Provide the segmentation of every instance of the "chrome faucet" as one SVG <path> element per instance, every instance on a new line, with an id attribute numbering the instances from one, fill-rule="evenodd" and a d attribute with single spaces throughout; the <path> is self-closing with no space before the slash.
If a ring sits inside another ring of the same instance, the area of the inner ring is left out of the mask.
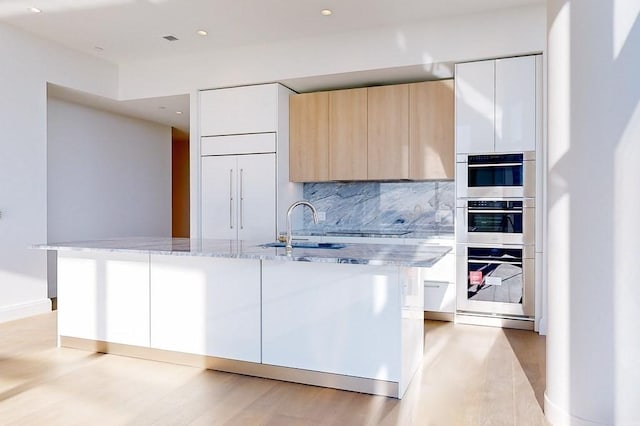
<path id="1" fill-rule="evenodd" d="M 287 254 L 291 253 L 293 248 L 292 245 L 291 215 L 296 206 L 302 205 L 306 205 L 312 210 L 314 223 L 317 224 L 318 222 L 318 216 L 316 208 L 308 201 L 304 200 L 294 202 L 287 210 L 286 227 L 287 229 L 285 250 Z"/>

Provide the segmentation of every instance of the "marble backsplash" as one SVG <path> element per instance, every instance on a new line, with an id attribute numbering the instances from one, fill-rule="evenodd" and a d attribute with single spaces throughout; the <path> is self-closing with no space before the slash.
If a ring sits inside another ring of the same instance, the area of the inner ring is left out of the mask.
<path id="1" fill-rule="evenodd" d="M 312 232 L 359 232 L 363 231 L 400 233 L 404 232 L 434 234 L 453 234 L 455 211 L 455 188 L 454 181 L 430 181 L 428 182 L 344 182 L 310 183 L 304 184 L 304 198 L 312 202 L 319 212 L 325 212 L 326 220 L 315 225 L 307 208 L 304 214 L 304 230 Z"/>

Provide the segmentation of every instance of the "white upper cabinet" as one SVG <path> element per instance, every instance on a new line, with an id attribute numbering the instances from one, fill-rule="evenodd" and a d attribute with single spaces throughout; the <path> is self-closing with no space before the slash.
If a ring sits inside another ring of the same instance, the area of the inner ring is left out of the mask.
<path id="1" fill-rule="evenodd" d="M 495 108 L 494 89 L 495 61 L 483 61 L 457 64 L 455 72 L 455 94 L 456 152 L 460 153 L 475 152 L 492 152 L 494 148 L 494 136 Z"/>
<path id="2" fill-rule="evenodd" d="M 515 58 L 501 59 L 495 60 L 495 148 L 496 152 L 515 151 L 534 151 L 536 138 L 536 64 L 535 55 Z"/>
<path id="3" fill-rule="evenodd" d="M 518 57 L 457 64 L 455 75 L 456 121 L 456 153 L 512 152 L 527 151 L 535 151 L 537 138 L 536 119 L 537 108 L 540 102 L 537 95 L 540 76 L 536 64 L 536 56 Z"/>
<path id="4" fill-rule="evenodd" d="M 238 87 L 200 91 L 200 136 L 225 135 L 252 133 L 276 132 L 278 128 L 278 84 L 270 84 Z"/>

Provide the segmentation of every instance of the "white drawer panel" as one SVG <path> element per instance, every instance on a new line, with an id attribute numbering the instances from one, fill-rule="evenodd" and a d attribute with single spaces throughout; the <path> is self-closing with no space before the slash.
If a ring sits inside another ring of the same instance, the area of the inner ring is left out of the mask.
<path id="1" fill-rule="evenodd" d="M 214 155 L 252 154 L 255 153 L 272 153 L 276 152 L 276 133 L 262 133 L 260 134 L 232 135 L 228 136 L 210 136 L 201 138 L 201 156 Z"/>
<path id="2" fill-rule="evenodd" d="M 424 283 L 424 311 L 453 313 L 455 310 L 455 298 L 456 294 L 455 289 L 455 285 L 448 282 L 438 281 L 429 281 L 425 280 Z"/>
<path id="3" fill-rule="evenodd" d="M 439 281 L 451 283 L 455 283 L 455 253 L 449 252 L 433 266 L 429 268 L 422 268 L 422 279 L 425 281 Z"/>

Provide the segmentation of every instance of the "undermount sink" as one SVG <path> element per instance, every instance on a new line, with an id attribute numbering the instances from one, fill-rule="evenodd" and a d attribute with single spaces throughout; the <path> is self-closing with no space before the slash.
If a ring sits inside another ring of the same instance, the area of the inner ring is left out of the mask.
<path id="1" fill-rule="evenodd" d="M 292 248 L 321 249 L 340 249 L 345 247 L 345 244 L 340 243 L 336 243 L 304 241 L 292 241 Z M 280 247 L 285 248 L 285 242 L 273 242 L 271 243 L 262 244 L 261 247 Z"/>

